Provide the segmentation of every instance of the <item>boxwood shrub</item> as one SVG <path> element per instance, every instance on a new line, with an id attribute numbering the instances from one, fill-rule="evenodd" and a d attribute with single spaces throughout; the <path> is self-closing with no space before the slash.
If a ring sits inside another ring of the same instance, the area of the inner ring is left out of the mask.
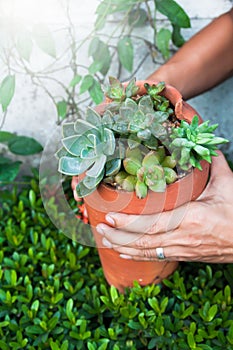
<path id="1" fill-rule="evenodd" d="M 161 285 L 150 285 L 143 288 L 136 283 L 133 288 L 126 290 L 125 294 L 119 294 L 117 290 L 106 283 L 96 250 L 92 248 L 83 246 L 68 238 L 54 227 L 45 212 L 40 195 L 37 177 L 33 176 L 30 180 L 30 185 L 24 188 L 17 188 L 1 191 L 0 202 L 0 350 L 37 349 L 68 350 L 79 349 L 98 350 L 141 349 L 164 349 L 180 350 L 184 349 L 233 350 L 233 303 L 231 295 L 233 287 L 233 264 L 220 265 L 195 263 L 182 263 L 177 271 Z M 80 223 L 80 231 L 84 227 Z"/>

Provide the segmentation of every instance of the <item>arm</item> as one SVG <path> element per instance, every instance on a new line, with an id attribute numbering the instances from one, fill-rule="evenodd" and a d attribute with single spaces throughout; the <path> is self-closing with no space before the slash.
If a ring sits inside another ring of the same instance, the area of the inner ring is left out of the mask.
<path id="1" fill-rule="evenodd" d="M 233 72 L 233 9 L 214 20 L 207 26 L 195 35 L 169 60 L 157 70 L 148 77 L 147 79 L 163 81 L 177 88 L 181 93 L 185 99 L 193 97 L 213 87 L 224 80 L 232 76 Z"/>

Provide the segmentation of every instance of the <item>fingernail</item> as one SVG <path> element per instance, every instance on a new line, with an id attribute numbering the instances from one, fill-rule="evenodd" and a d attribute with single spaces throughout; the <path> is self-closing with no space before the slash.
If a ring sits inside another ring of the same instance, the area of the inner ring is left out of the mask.
<path id="1" fill-rule="evenodd" d="M 106 218 L 105 216 L 107 222 L 113 226 L 115 226 L 115 221 L 111 216 L 107 215 L 106 214 Z"/>
<path id="2" fill-rule="evenodd" d="M 132 259 L 132 257 L 128 255 L 122 254 L 120 254 L 120 257 L 124 259 L 128 259 L 128 260 Z"/>
<path id="3" fill-rule="evenodd" d="M 101 225 L 97 225 L 96 228 L 97 232 L 102 235 L 104 235 L 104 231 Z"/>
<path id="4" fill-rule="evenodd" d="M 102 242 L 104 246 L 108 248 L 112 248 L 112 244 L 105 238 L 103 238 Z"/>

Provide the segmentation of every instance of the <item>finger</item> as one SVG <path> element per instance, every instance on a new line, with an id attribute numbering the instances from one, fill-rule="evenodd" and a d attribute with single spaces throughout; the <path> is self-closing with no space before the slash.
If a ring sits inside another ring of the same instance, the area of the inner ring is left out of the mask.
<path id="1" fill-rule="evenodd" d="M 219 156 L 216 156 L 212 157 L 211 172 L 211 178 L 218 179 L 222 176 L 229 174 L 232 176 L 232 172 L 228 164 L 226 159 L 223 154 L 220 150 L 217 151 L 218 155 Z"/>
<path id="2" fill-rule="evenodd" d="M 142 236 L 145 234 L 127 232 L 117 229 L 116 229 L 104 224 L 98 224 L 96 228 L 97 232 L 105 237 L 106 240 L 109 241 L 108 247 L 110 247 L 113 245 L 118 246 L 131 245 L 131 243 L 133 247 L 133 242 L 137 240 Z"/>
<path id="3" fill-rule="evenodd" d="M 210 178 L 205 190 L 203 192 L 197 199 L 198 201 L 203 200 L 212 196 L 216 196 L 217 190 L 220 185 L 221 191 L 225 189 L 223 187 L 222 189 L 223 177 L 227 183 L 227 181 L 226 177 L 229 177 L 229 179 L 232 179 L 232 172 L 224 156 L 221 151 L 217 150 L 218 156 L 216 156 L 212 157 L 212 162 L 210 172 Z"/>
<path id="4" fill-rule="evenodd" d="M 210 245 L 203 245 L 200 250 L 200 247 L 194 247 L 179 245 L 172 245 L 174 246 L 163 247 L 163 253 L 166 259 L 159 259 L 157 255 L 156 248 L 151 248 L 140 250 L 134 248 L 126 247 L 121 247 L 114 249 L 119 253 L 121 258 L 130 260 L 155 261 L 178 261 L 195 262 L 197 261 L 214 263 L 231 262 L 232 260 L 232 254 L 229 250 L 222 254 L 222 250 L 210 249 Z"/>
<path id="5" fill-rule="evenodd" d="M 173 247 L 173 250 L 177 252 L 171 253 L 173 252 L 166 248 L 164 251 L 165 258 L 163 259 L 158 259 L 155 248 L 150 250 L 152 251 L 147 251 L 146 253 L 138 255 L 131 255 L 130 256 L 131 252 L 128 254 L 119 253 L 121 254 L 119 255 L 122 259 L 138 261 L 160 261 L 158 262 L 166 261 L 171 262 L 175 261 L 180 262 L 193 262 L 216 263 L 231 263 L 232 261 L 232 255 L 224 255 L 226 256 L 220 255 L 221 256 L 213 254 L 211 255 L 203 256 L 199 254 L 198 255 L 198 251 L 190 251 L 182 252 L 179 254 L 177 254 L 179 247 Z M 136 254 L 136 252 L 133 253 Z"/>
<path id="6" fill-rule="evenodd" d="M 106 220 L 113 226 L 126 232 L 136 233 L 145 234 L 143 233 L 153 234 L 163 232 L 167 232 L 176 229 L 181 223 L 187 212 L 190 203 L 187 203 L 173 210 L 164 212 L 158 214 L 144 215 L 131 215 L 119 213 L 110 213 L 106 216 Z"/>

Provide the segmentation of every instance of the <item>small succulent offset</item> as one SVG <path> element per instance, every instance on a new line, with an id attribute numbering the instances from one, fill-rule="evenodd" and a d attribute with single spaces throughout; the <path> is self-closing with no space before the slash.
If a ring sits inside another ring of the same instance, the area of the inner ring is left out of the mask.
<path id="1" fill-rule="evenodd" d="M 184 120 L 177 120 L 173 106 L 168 99 L 161 95 L 166 83 L 162 82 L 156 84 L 145 84 L 146 94 L 142 96 L 138 95 L 138 88 L 135 77 L 125 87 L 117 78 L 109 77 L 109 85 L 103 87 L 106 98 L 106 102 L 103 113 L 99 114 L 95 109 L 88 107 L 84 120 L 80 118 L 75 122 L 63 124 L 63 131 L 62 148 L 55 154 L 59 160 L 59 172 L 69 176 L 82 175 L 76 189 L 79 196 L 84 198 L 96 189 L 100 182 L 104 182 L 119 189 L 136 192 L 137 197 L 145 198 L 149 190 L 156 192 L 164 192 L 167 185 L 176 181 L 181 170 L 185 175 L 193 166 L 201 170 L 201 159 L 211 163 L 211 157 L 218 155 L 215 151 L 218 144 L 229 142 L 225 139 L 214 135 L 213 131 L 217 128 L 217 124 L 210 126 L 208 121 L 199 125 L 198 116 L 194 116 L 190 125 Z"/>

